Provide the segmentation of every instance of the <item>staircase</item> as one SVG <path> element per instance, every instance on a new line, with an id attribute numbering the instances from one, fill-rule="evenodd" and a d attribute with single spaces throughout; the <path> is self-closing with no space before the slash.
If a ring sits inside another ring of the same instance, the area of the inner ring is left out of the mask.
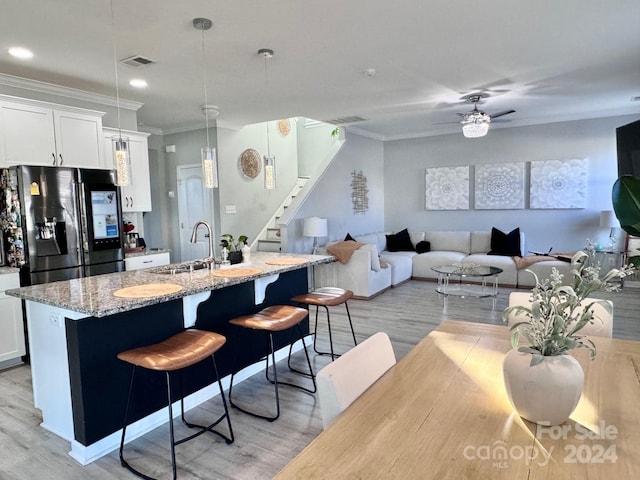
<path id="1" fill-rule="evenodd" d="M 259 236 L 257 243 L 257 251 L 268 252 L 281 252 L 280 228 L 278 226 L 278 221 L 285 211 L 302 189 L 309 179 L 309 177 L 298 177 L 296 184 L 285 200 L 276 211 L 276 213 L 270 220 Z"/>

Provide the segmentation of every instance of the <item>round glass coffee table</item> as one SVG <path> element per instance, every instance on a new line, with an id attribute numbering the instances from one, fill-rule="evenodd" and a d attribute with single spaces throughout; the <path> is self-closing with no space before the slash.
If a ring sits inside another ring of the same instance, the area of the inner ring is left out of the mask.
<path id="1" fill-rule="evenodd" d="M 495 309 L 498 292 L 498 275 L 503 272 L 503 269 L 492 266 L 486 266 L 460 263 L 456 264 L 432 267 L 432 270 L 438 273 L 438 284 L 435 291 L 443 297 L 443 305 L 446 310 L 447 306 L 447 299 L 449 296 L 478 298 L 491 297 L 493 301 L 491 309 Z"/>

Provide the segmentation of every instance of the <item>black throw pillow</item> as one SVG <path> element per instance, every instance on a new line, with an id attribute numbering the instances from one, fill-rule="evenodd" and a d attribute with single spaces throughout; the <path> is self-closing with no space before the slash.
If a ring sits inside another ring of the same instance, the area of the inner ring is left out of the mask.
<path id="1" fill-rule="evenodd" d="M 430 250 L 430 242 L 428 241 L 421 241 L 416 244 L 416 246 L 415 251 L 419 254 L 429 252 Z"/>
<path id="2" fill-rule="evenodd" d="M 490 255 L 521 256 L 520 241 L 520 232 L 519 228 L 514 228 L 510 233 L 505 233 L 493 226 L 491 236 L 491 250 L 487 253 Z"/>
<path id="3" fill-rule="evenodd" d="M 347 233 L 346 237 L 345 237 L 344 241 L 357 241 L 349 234 L 351 233 Z"/>
<path id="4" fill-rule="evenodd" d="M 386 235 L 387 245 L 387 250 L 391 252 L 404 251 L 415 251 L 414 247 L 411 241 L 407 228 L 395 234 Z"/>

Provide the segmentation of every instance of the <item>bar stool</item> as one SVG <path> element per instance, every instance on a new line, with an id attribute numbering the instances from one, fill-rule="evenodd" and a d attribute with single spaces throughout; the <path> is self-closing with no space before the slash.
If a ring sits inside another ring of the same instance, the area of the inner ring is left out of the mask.
<path id="1" fill-rule="evenodd" d="M 220 349 L 226 341 L 225 337 L 217 333 L 193 329 L 188 329 L 159 343 L 129 350 L 122 352 L 117 355 L 119 359 L 132 365 L 132 371 L 128 396 L 125 410 L 124 423 L 119 453 L 121 465 L 139 477 L 154 480 L 132 467 L 124 458 L 123 454 L 130 402 L 133 388 L 136 369 L 138 367 L 166 373 L 166 377 L 169 417 L 169 422 L 173 479 L 176 480 L 175 446 L 192 439 L 207 431 L 222 437 L 228 445 L 234 441 L 234 437 L 226 401 L 214 357 L 214 353 Z M 170 373 L 176 372 L 193 365 L 207 358 L 211 358 L 218 383 L 225 413 L 208 426 L 199 425 L 190 423 L 185 419 L 184 410 L 184 400 L 181 393 L 181 415 L 182 421 L 187 427 L 199 429 L 196 433 L 176 441 L 174 436 Z M 229 436 L 212 429 L 226 418 L 228 427 Z"/>
<path id="2" fill-rule="evenodd" d="M 265 376 L 268 381 L 274 385 L 275 394 L 276 412 L 275 416 L 268 416 L 253 412 L 234 403 L 232 399 L 232 393 L 234 377 L 238 372 L 236 371 L 238 351 L 240 347 L 240 329 L 238 333 L 234 363 L 234 367 L 229 389 L 229 402 L 231 406 L 247 414 L 270 421 L 275 421 L 280 415 L 279 393 L 278 388 L 279 384 L 290 386 L 312 393 L 316 393 L 316 382 L 300 323 L 308 314 L 307 309 L 286 305 L 277 305 L 265 308 L 257 313 L 232 319 L 230 323 L 239 327 L 263 331 L 267 334 L 268 346 L 268 351 L 265 357 L 266 361 Z M 293 343 L 293 334 L 289 349 L 288 364 L 289 370 L 312 379 L 313 389 L 307 388 L 303 386 L 278 380 L 276 366 L 273 333 L 296 327 L 302 342 L 309 370 L 309 373 L 303 372 L 292 367 L 290 362 Z M 271 356 L 273 367 L 273 381 L 269 377 L 269 356 Z"/>
<path id="3" fill-rule="evenodd" d="M 331 355 L 332 361 L 339 355 L 334 353 L 330 320 L 329 307 L 337 306 L 344 303 L 355 347 L 357 343 L 347 302 L 353 295 L 352 291 L 334 287 L 321 287 L 308 293 L 295 296 L 291 300 L 298 303 L 310 305 L 315 305 L 316 309 L 315 316 L 314 341 L 313 346 L 315 352 L 321 355 Z M 330 347 L 331 352 L 322 352 L 317 349 L 316 340 L 317 342 L 318 311 L 320 306 L 324 307 L 326 313 Z"/>

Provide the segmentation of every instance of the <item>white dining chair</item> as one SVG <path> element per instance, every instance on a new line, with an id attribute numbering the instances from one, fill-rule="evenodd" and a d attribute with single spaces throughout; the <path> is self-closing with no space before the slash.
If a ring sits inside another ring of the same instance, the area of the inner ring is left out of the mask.
<path id="1" fill-rule="evenodd" d="M 608 300 L 603 300 L 608 304 L 608 308 L 598 303 L 593 305 L 594 316 L 596 317 L 593 322 L 585 325 L 578 333 L 581 335 L 606 337 L 611 338 L 613 326 L 613 303 Z M 512 292 L 509 296 L 509 307 L 518 305 L 530 307 L 531 301 L 531 294 L 529 290 L 525 292 Z M 511 325 L 516 322 L 526 320 L 525 314 L 516 315 L 516 312 L 510 312 L 508 318 L 508 324 Z M 588 297 L 583 300 L 581 306 L 585 306 L 597 299 Z"/>
<path id="2" fill-rule="evenodd" d="M 390 339 L 386 333 L 378 332 L 348 351 L 318 372 L 317 377 L 318 395 L 324 429 L 328 428 L 340 413 L 344 410 L 397 362 Z"/>

